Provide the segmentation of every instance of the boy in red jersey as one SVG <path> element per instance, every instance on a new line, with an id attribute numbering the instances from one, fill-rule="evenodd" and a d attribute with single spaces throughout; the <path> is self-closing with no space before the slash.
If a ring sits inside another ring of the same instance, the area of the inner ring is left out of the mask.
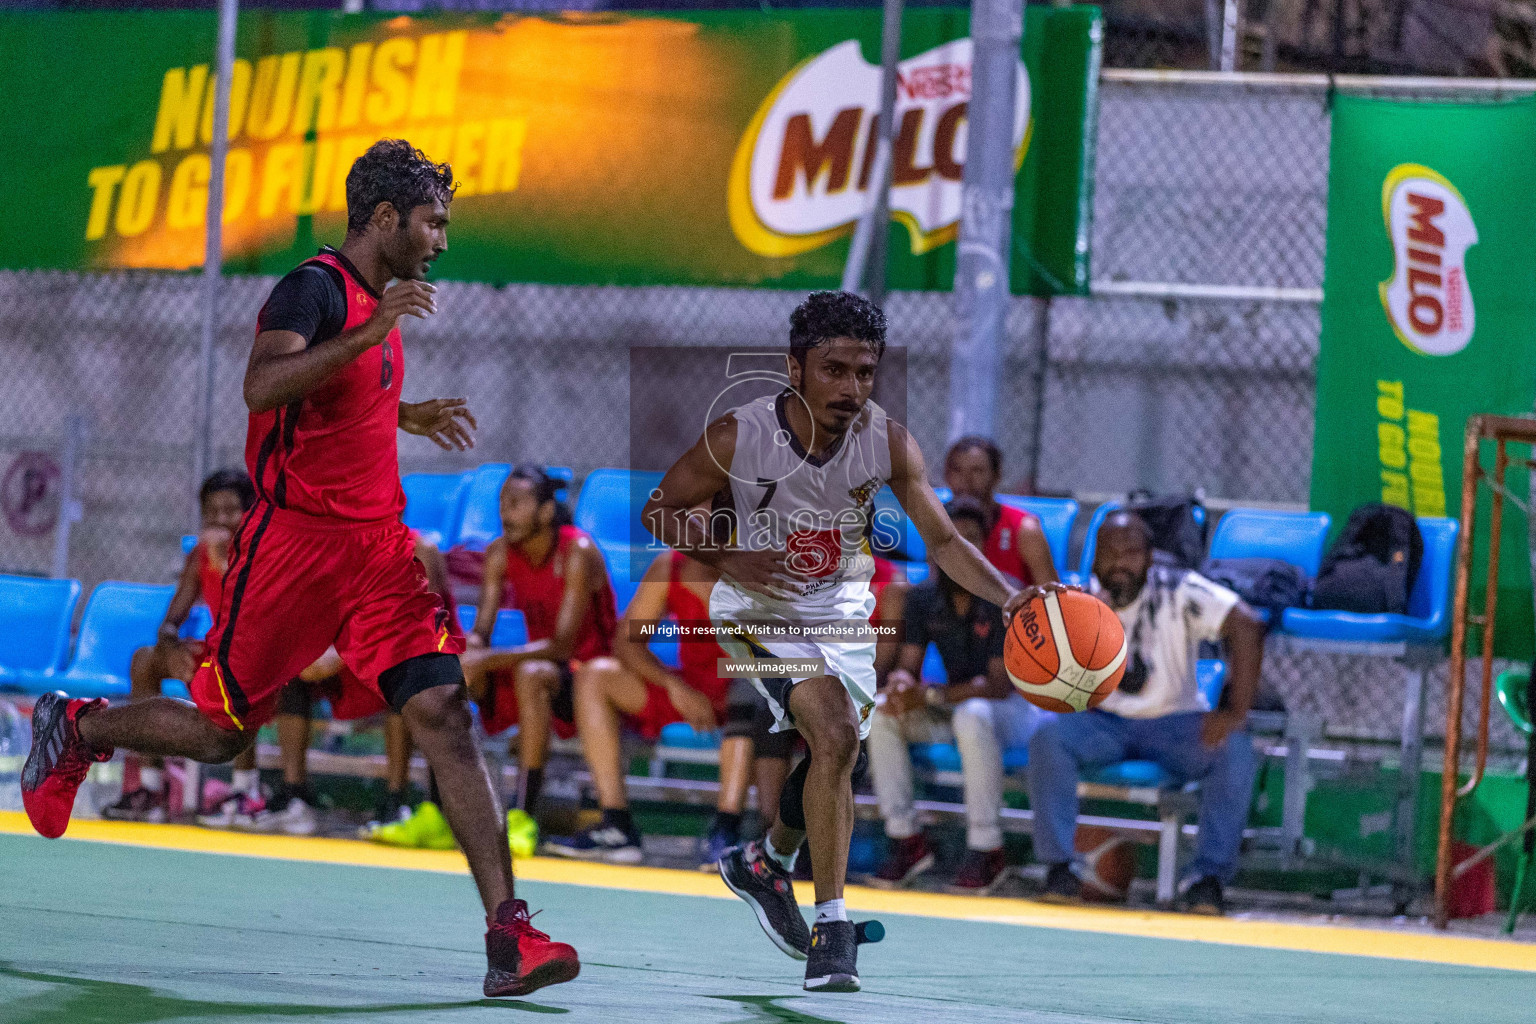
<path id="1" fill-rule="evenodd" d="M 989 561 L 1016 587 L 1056 582 L 1058 578 L 1048 543 L 1037 517 L 1030 513 L 998 502 L 994 496 L 1001 477 L 1001 453 L 995 442 L 985 437 L 969 435 L 955 441 L 946 453 L 944 479 L 954 496 L 972 498 L 983 506 L 990 524 L 983 552 Z"/>
<path id="2" fill-rule="evenodd" d="M 727 697 L 731 681 L 717 676 L 718 659 L 726 656 L 712 637 L 679 639 L 680 670 L 667 669 L 635 631 L 673 616 L 680 625 L 695 629 L 710 628 L 707 601 L 719 573 L 677 551 L 663 551 L 649 566 L 614 637 L 614 656 L 588 660 L 575 675 L 574 700 L 577 730 L 597 793 L 603 818 L 599 825 L 575 836 L 552 838 L 543 845 L 546 852 L 559 856 L 619 863 L 639 863 L 642 859 L 641 839 L 629 811 L 622 764 L 621 726 L 626 723 L 647 740 L 655 740 L 665 725 L 684 720 L 698 732 L 711 732 L 727 719 Z"/>
<path id="3" fill-rule="evenodd" d="M 24 806 L 36 830 L 51 838 L 64 833 L 76 792 L 91 763 L 109 759 L 115 747 L 218 764 L 240 754 L 274 712 L 282 686 L 334 645 L 356 679 L 353 687 L 402 712 L 437 777 L 449 819 L 477 884 L 488 918 L 486 996 L 519 995 L 578 975 L 576 951 L 531 927 L 526 903 L 514 898 L 512 867 L 501 812 L 472 732 L 458 652 L 441 599 L 430 591 L 401 516 L 404 505 L 396 449 L 397 429 L 427 437 L 448 450 L 471 447 L 474 422 L 463 398 L 402 403 L 403 357 L 399 319 L 435 313 L 434 289 L 423 278 L 444 249 L 454 182 L 447 164 L 434 164 L 403 139 L 378 142 L 354 163 L 347 177 L 348 231 L 341 249 L 326 248 L 278 282 L 260 315 L 243 388 L 250 413 L 245 457 L 259 497 L 231 541 L 228 573 L 204 656 L 190 685 L 195 708 L 163 696 L 119 707 L 47 694 L 34 709 L 34 744 L 21 776 Z"/>
<path id="4" fill-rule="evenodd" d="M 615 600 L 602 554 L 590 536 L 569 523 L 565 508 L 554 496 L 561 484 L 537 468 L 521 467 L 510 473 L 499 498 L 504 533 L 487 548 L 477 617 L 463 659 L 466 677 L 487 733 L 493 735 L 518 724 L 519 793 L 511 816 L 513 832 L 527 832 L 537 811 L 552 728 L 565 739 L 574 735 L 573 677 L 585 662 L 611 654 L 616 622 Z M 504 606 L 521 610 L 526 620 L 528 643 L 510 648 L 489 647 L 497 611 Z"/>
<path id="5" fill-rule="evenodd" d="M 202 640 L 182 639 L 180 632 L 195 604 L 201 601 L 211 609 L 218 607 L 230 541 L 244 514 L 255 501 L 255 491 L 248 475 L 240 470 L 218 470 L 204 480 L 199 490 L 200 526 L 197 545 L 187 554 L 178 582 L 153 646 L 136 649 L 130 661 L 130 700 L 137 701 L 160 695 L 162 679 L 176 679 L 189 684 L 205 649 Z M 165 782 L 162 757 L 145 757 L 140 760 L 139 787 L 125 790 L 119 801 L 102 809 L 102 816 L 111 820 L 163 822 L 167 819 Z M 254 751 L 236 759 L 235 790 L 256 789 Z"/>

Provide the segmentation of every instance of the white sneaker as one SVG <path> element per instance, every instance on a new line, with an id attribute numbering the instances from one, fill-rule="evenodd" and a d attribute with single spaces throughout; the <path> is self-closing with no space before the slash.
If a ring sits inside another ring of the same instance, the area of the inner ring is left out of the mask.
<path id="1" fill-rule="evenodd" d="M 259 798 L 254 798 L 243 792 L 234 792 L 221 801 L 210 813 L 197 815 L 197 820 L 200 825 L 211 828 L 244 831 L 252 831 L 258 816 L 265 813 L 265 802 Z"/>
<path id="2" fill-rule="evenodd" d="M 291 797 L 281 810 L 262 809 L 255 814 L 249 827 L 250 831 L 264 833 L 280 833 L 293 836 L 310 836 L 318 830 L 318 819 L 313 809 L 299 797 Z"/>

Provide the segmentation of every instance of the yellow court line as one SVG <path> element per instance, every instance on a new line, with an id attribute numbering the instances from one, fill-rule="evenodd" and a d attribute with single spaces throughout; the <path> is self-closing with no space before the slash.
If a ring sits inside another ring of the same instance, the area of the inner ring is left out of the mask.
<path id="1" fill-rule="evenodd" d="M 1294 922 L 1217 918 L 1153 911 L 1082 907 L 1056 907 L 1022 899 L 963 896 L 909 891 L 893 892 L 850 885 L 846 898 L 850 910 L 888 913 L 1142 937 L 1536 972 L 1536 945 L 1464 936 Z M 355 840 L 243 834 L 184 826 L 72 820 L 68 839 L 141 847 L 334 864 L 467 874 L 466 863 L 459 852 L 398 849 Z M 714 874 L 661 868 L 618 866 L 535 856 L 517 861 L 518 878 L 533 881 L 732 900 Z M 24 814 L 0 811 L 0 834 L 34 834 Z M 809 886 L 800 886 L 801 904 L 811 904 Z"/>

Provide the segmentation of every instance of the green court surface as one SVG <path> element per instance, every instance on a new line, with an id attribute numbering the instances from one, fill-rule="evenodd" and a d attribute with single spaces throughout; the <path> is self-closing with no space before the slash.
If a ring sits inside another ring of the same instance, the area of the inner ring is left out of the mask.
<path id="1" fill-rule="evenodd" d="M 483 923 L 467 876 L 421 871 L 314 863 L 0 835 L 0 1023 L 9 1024 L 145 1024 L 163 1021 L 508 1022 L 540 1015 L 592 1022 L 755 1024 L 935 1024 L 939 1022 L 1146 1022 L 1232 1024 L 1248 1022 L 1425 1024 L 1529 1022 L 1536 1018 L 1536 973 L 886 914 L 887 940 L 861 950 L 864 993 L 809 996 L 798 989 L 803 967 L 770 946 L 749 911 L 737 901 L 549 883 L 523 883 L 519 893 L 544 912 L 534 923 L 577 946 L 585 963 L 580 979 L 521 1000 L 481 1000 Z"/>

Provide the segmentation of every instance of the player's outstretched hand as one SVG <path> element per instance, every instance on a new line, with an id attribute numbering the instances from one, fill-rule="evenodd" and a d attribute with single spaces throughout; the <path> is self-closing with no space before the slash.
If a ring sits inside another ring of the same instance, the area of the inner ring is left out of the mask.
<path id="1" fill-rule="evenodd" d="M 1054 582 L 1050 582 L 1023 588 L 1015 593 L 1006 603 L 1003 609 L 1005 622 L 1011 622 L 1012 617 L 1028 602 L 1049 592 L 1082 591 L 1082 587 Z"/>
<path id="2" fill-rule="evenodd" d="M 474 447 L 474 432 L 477 428 L 477 423 L 464 398 L 441 398 L 418 403 L 399 403 L 399 427 L 408 433 L 429 438 L 442 449 L 464 451 Z"/>
<path id="3" fill-rule="evenodd" d="M 410 315 L 424 318 L 436 312 L 435 297 L 435 287 L 425 281 L 407 280 L 397 282 L 386 289 L 378 306 L 370 317 L 370 323 L 377 323 L 382 329 L 380 338 L 396 325 L 401 316 Z"/>

